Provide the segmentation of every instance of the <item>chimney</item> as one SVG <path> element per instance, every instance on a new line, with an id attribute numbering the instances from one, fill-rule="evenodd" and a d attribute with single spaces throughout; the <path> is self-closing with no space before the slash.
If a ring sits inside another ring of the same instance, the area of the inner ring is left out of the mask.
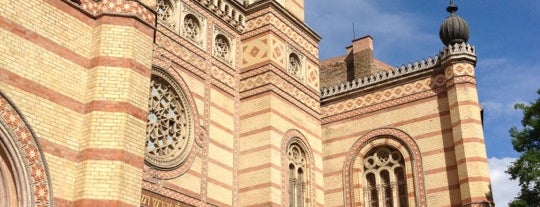
<path id="1" fill-rule="evenodd" d="M 352 79 L 357 79 L 361 77 L 369 76 L 371 74 L 376 70 L 373 64 L 374 57 L 373 56 L 373 41 L 372 37 L 368 35 L 360 38 L 358 38 L 352 41 L 352 49 L 348 54 L 349 58 L 348 65 L 348 70 L 353 70 L 348 72 L 348 74 L 353 75 Z"/>

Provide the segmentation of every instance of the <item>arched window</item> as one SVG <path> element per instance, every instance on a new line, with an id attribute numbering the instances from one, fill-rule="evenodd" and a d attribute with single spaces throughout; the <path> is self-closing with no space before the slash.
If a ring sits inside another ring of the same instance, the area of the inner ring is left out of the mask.
<path id="1" fill-rule="evenodd" d="M 175 81 L 164 72 L 156 69 L 151 76 L 151 82 L 149 100 L 149 111 L 147 125 L 146 150 L 145 159 L 151 165 L 161 169 L 174 169 L 184 162 L 188 155 L 194 140 L 194 134 L 193 130 L 194 124 L 192 111 L 189 107 L 189 103 L 185 94 Z"/>
<path id="2" fill-rule="evenodd" d="M 371 150 L 363 160 L 363 174 L 364 184 L 363 193 L 366 207 L 404 207 L 408 206 L 406 186 L 405 167 L 403 157 L 400 152 L 394 149 L 386 147 L 380 147 L 373 150 Z"/>
<path id="3" fill-rule="evenodd" d="M 294 49 L 290 48 L 289 50 L 293 51 L 290 53 L 289 54 L 288 59 L 287 72 L 293 77 L 301 81 L 303 81 L 303 65 L 301 55 L 300 57 L 298 52 Z"/>
<path id="4" fill-rule="evenodd" d="M 289 163 L 289 186 L 288 190 L 289 194 L 289 207 L 303 207 L 305 203 L 306 191 L 306 178 L 307 180 L 306 171 L 306 163 L 307 161 L 305 152 L 297 143 L 293 143 L 288 146 L 287 152 Z"/>
<path id="5" fill-rule="evenodd" d="M 197 41 L 200 39 L 201 29 L 201 25 L 199 21 L 194 15 L 190 14 L 189 14 L 184 17 L 184 35 L 188 38 L 192 40 Z"/>
<path id="6" fill-rule="evenodd" d="M 230 44 L 227 38 L 224 36 L 220 34 L 216 36 L 214 46 L 214 55 L 224 60 L 229 60 L 230 58 Z"/>

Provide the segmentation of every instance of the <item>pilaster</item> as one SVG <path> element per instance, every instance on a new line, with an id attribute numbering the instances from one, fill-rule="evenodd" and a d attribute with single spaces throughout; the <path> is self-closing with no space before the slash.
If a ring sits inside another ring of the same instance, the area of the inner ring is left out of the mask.
<path id="1" fill-rule="evenodd" d="M 150 84 L 154 14 L 149 5 L 152 1 L 120 0 L 116 1 L 98 0 L 82 0 L 81 7 L 94 16 L 93 38 L 90 46 L 91 50 L 90 64 L 88 69 L 87 84 L 81 143 L 77 171 L 76 187 L 74 202 L 75 206 L 139 206 L 141 196 L 142 172 L 144 161 L 145 132 L 148 109 L 148 92 Z"/>

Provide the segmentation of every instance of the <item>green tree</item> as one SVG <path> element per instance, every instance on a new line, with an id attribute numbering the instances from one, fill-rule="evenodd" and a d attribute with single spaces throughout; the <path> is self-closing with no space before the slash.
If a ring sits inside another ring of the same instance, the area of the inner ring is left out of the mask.
<path id="1" fill-rule="evenodd" d="M 512 138 L 512 144 L 514 149 L 522 155 L 514 162 L 510 165 L 506 172 L 510 174 L 513 180 L 518 180 L 521 190 L 516 199 L 509 204 L 512 207 L 540 207 L 540 98 L 537 98 L 536 100 L 528 105 L 526 104 L 516 104 L 515 108 L 523 111 L 522 128 L 520 129 L 514 126 L 509 131 Z M 540 97 L 540 88 L 537 93 Z"/>

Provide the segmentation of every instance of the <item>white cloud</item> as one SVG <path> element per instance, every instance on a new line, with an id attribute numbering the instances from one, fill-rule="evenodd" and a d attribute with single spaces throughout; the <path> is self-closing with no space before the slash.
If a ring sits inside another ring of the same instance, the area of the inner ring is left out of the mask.
<path id="1" fill-rule="evenodd" d="M 510 201 L 516 196 L 520 189 L 517 180 L 510 180 L 510 175 L 506 174 L 505 172 L 508 167 L 516 158 L 499 158 L 493 157 L 488 159 L 488 162 L 491 180 L 492 190 L 494 201 L 497 206 L 507 206 Z"/>

